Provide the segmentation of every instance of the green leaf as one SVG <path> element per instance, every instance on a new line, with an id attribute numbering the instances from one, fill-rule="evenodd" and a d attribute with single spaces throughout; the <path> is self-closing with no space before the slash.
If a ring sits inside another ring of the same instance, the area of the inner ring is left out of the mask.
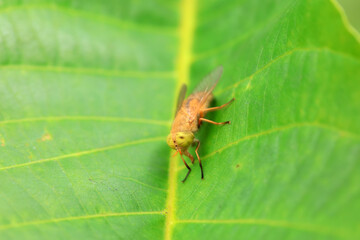
<path id="1" fill-rule="evenodd" d="M 360 37 L 349 25 L 344 14 L 335 1 L 324 0 L 290 1 L 257 0 L 209 1 L 184 0 L 180 2 L 160 0 L 146 1 L 50 1 L 46 0 L 18 1 L 1 1 L 0 18 L 0 239 L 326 239 L 356 239 L 360 237 L 360 113 L 358 106 L 360 99 Z M 220 105 L 235 97 L 236 101 L 226 109 L 207 115 L 214 121 L 230 120 L 232 124 L 225 126 L 203 125 L 198 135 L 201 142 L 200 154 L 206 178 L 201 180 L 198 162 L 191 166 L 193 170 L 185 183 L 180 183 L 186 172 L 179 158 L 170 158 L 170 152 L 165 140 L 169 131 L 180 86 L 187 82 L 192 90 L 201 79 L 218 65 L 224 65 L 224 73 L 214 93 L 216 105 Z"/>

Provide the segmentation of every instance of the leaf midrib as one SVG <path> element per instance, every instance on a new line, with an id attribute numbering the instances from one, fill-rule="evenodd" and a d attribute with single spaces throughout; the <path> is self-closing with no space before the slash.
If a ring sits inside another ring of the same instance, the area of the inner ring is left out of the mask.
<path id="1" fill-rule="evenodd" d="M 192 57 L 192 48 L 195 24 L 196 20 L 196 10 L 197 0 L 183 0 L 180 2 L 181 6 L 180 15 L 179 34 L 180 38 L 179 43 L 179 49 L 177 61 L 177 85 L 175 89 L 174 95 L 174 100 L 173 111 L 176 107 L 177 94 L 180 89 L 182 84 L 188 84 L 189 82 L 191 61 Z M 171 151 L 170 154 L 169 166 L 168 183 L 168 194 L 166 202 L 166 215 L 164 236 L 166 240 L 172 240 L 172 232 L 173 228 L 176 223 L 176 215 L 175 217 L 176 208 L 175 204 L 176 198 L 177 162 L 177 158 L 171 158 Z"/>

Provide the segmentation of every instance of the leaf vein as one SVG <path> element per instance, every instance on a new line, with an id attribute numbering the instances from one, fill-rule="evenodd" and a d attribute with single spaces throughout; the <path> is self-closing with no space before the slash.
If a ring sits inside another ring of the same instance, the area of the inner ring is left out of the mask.
<path id="1" fill-rule="evenodd" d="M 315 52 L 328 51 L 334 54 L 337 54 L 342 56 L 349 57 L 355 60 L 360 62 L 360 59 L 354 57 L 345 53 L 336 51 L 329 48 L 324 47 L 322 48 L 296 48 L 292 49 L 277 57 L 273 59 L 250 75 L 244 78 L 225 88 L 215 92 L 215 94 L 221 94 L 226 91 L 237 87 L 243 82 L 250 80 L 248 86 L 250 85 L 253 78 L 255 76 L 261 72 L 265 70 L 271 66 L 275 63 L 284 58 L 290 56 L 295 53 L 298 52 L 307 52 L 305 51 L 311 52 Z"/>
<path id="2" fill-rule="evenodd" d="M 176 29 L 168 28 L 160 28 L 153 26 L 149 25 L 145 27 L 137 23 L 120 20 L 114 17 L 111 17 L 104 15 L 78 9 L 61 6 L 54 4 L 27 4 L 23 5 L 15 5 L 0 9 L 0 14 L 14 11 L 19 10 L 45 9 L 53 11 L 62 12 L 72 16 L 91 20 L 99 23 L 103 23 L 112 26 L 121 27 L 125 29 L 132 29 L 138 31 L 148 32 L 161 34 L 174 35 L 176 34 Z"/>
<path id="3" fill-rule="evenodd" d="M 34 117 L 30 118 L 14 119 L 4 120 L 0 121 L 0 125 L 19 123 L 31 122 L 44 121 L 50 122 L 55 121 L 64 121 L 68 120 L 73 121 L 98 121 L 119 122 L 128 122 L 132 123 L 151 124 L 158 125 L 169 126 L 171 122 L 170 121 L 154 120 L 150 119 L 130 118 L 117 117 L 105 116 L 45 116 L 43 117 Z"/>
<path id="4" fill-rule="evenodd" d="M 22 167 L 48 162 L 57 161 L 63 159 L 74 157 L 77 157 L 91 154 L 110 150 L 117 149 L 129 146 L 145 143 L 159 141 L 163 140 L 166 138 L 163 136 L 159 136 L 159 137 L 143 139 L 133 141 L 129 142 L 112 145 L 93 149 L 77 152 L 58 156 L 29 162 L 14 165 L 2 167 L 1 166 L 0 171 Z"/>
<path id="5" fill-rule="evenodd" d="M 315 122 L 305 122 L 301 123 L 294 123 L 270 129 L 257 133 L 245 136 L 233 142 L 229 143 L 222 147 L 206 155 L 201 159 L 202 161 L 208 158 L 209 158 L 219 152 L 221 152 L 231 147 L 236 145 L 241 142 L 249 140 L 255 138 L 268 135 L 274 133 L 291 129 L 299 127 L 313 127 L 325 129 L 337 132 L 340 135 L 346 137 L 352 138 L 358 140 L 360 139 L 360 135 L 347 131 L 338 128 L 333 126 L 321 123 Z M 178 170 L 179 171 L 183 170 L 186 167 L 179 167 Z"/>
<path id="6" fill-rule="evenodd" d="M 38 65 L 20 64 L 15 65 L 4 65 L 0 66 L 0 69 L 7 70 L 16 70 L 31 71 L 50 72 L 63 73 L 87 75 L 93 75 L 111 77 L 123 77 L 144 78 L 148 78 L 169 79 L 174 79 L 176 74 L 175 72 L 171 71 L 146 71 L 124 70 L 119 70 L 99 68 L 70 67 L 63 66 L 47 65 Z"/>
<path id="7" fill-rule="evenodd" d="M 32 226 L 44 224 L 55 223 L 67 221 L 85 220 L 90 219 L 102 218 L 113 217 L 128 216 L 132 216 L 153 215 L 165 215 L 165 211 L 143 211 L 141 212 L 133 212 L 111 213 L 105 213 L 90 215 L 77 216 L 73 216 L 61 218 L 57 218 L 42 220 L 34 221 L 4 225 L 0 225 L 0 230 L 3 230 L 28 226 Z"/>
<path id="8" fill-rule="evenodd" d="M 190 219 L 188 220 L 178 220 L 177 223 L 182 224 L 235 224 L 254 225 L 258 225 L 274 227 L 285 228 L 293 229 L 321 234 L 327 235 L 331 235 L 339 237 L 343 237 L 349 234 L 342 229 L 338 229 L 331 227 L 332 228 L 318 225 L 314 225 L 299 223 L 268 219 L 224 219 L 214 220 L 210 219 L 208 220 L 202 219 L 196 220 L 198 219 Z"/>

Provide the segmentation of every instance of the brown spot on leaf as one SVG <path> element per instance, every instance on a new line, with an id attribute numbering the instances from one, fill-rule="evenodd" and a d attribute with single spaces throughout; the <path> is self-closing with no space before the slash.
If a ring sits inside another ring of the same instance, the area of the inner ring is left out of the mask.
<path id="1" fill-rule="evenodd" d="M 241 170 L 243 167 L 244 166 L 240 163 L 239 163 L 235 165 L 236 170 Z"/>
<path id="2" fill-rule="evenodd" d="M 52 137 L 50 133 L 45 133 L 40 139 L 40 141 L 48 141 L 52 140 Z"/>

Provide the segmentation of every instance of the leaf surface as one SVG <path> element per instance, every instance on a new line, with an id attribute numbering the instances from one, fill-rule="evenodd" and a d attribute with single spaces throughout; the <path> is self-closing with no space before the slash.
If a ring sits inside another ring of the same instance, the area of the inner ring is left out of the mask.
<path id="1" fill-rule="evenodd" d="M 190 1 L 105 1 L 34 1 L 2 1 L 0 15 L 0 239 L 296 239 L 354 239 L 360 237 L 360 185 L 360 112 L 358 108 L 360 100 L 360 54 L 359 35 L 351 30 L 336 2 L 326 0 L 304 1 Z M 224 73 L 215 90 L 215 105 L 220 105 L 235 97 L 236 101 L 223 111 L 210 113 L 207 117 L 215 121 L 232 121 L 228 126 L 203 125 L 197 137 L 201 140 L 201 155 L 206 179 L 201 181 L 198 163 L 191 166 L 193 170 L 185 184 L 180 183 L 186 172 L 179 158 L 171 158 L 165 140 L 169 131 L 175 108 L 176 95 L 184 82 L 193 89 L 199 81 L 218 65 L 224 65 Z"/>

